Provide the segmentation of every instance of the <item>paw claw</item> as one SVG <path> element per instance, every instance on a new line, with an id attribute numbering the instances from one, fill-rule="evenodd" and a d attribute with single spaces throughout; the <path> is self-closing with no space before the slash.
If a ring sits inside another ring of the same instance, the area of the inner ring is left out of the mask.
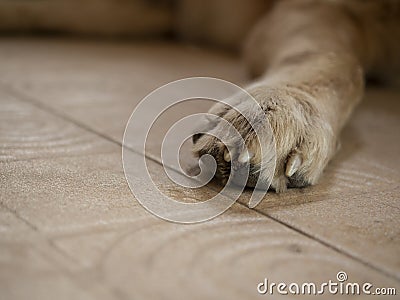
<path id="1" fill-rule="evenodd" d="M 231 156 L 228 149 L 225 149 L 224 152 L 224 159 L 226 162 L 230 162 L 231 160 Z"/>
<path id="2" fill-rule="evenodd" d="M 290 157 L 286 165 L 286 169 L 285 174 L 288 178 L 289 177 L 293 176 L 297 171 L 302 163 L 302 160 L 299 154 L 295 154 L 291 156 Z"/>
<path id="3" fill-rule="evenodd" d="M 243 164 L 245 164 L 249 162 L 254 155 L 253 153 L 248 151 L 249 150 L 244 150 L 240 155 L 238 159 L 239 162 Z"/>

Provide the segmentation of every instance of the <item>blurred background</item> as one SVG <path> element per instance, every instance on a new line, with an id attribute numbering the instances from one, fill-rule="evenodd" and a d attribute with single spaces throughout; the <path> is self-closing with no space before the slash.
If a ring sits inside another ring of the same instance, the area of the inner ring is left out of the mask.
<path id="1" fill-rule="evenodd" d="M 212 44 L 223 47 L 233 49 L 237 48 L 249 30 L 270 5 L 272 1 L 254 0 L 245 1 L 237 0 L 221 0 L 217 1 L 209 0 L 89 0 L 1 0 L 0 5 L 0 29 L 3 34 L 39 33 L 44 34 L 71 34 L 89 37 L 126 38 L 172 37 L 182 40 L 193 41 Z"/>

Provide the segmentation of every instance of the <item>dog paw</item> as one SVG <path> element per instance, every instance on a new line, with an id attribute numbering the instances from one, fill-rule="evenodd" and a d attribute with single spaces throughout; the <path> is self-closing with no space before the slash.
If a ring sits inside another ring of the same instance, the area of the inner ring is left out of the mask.
<path id="1" fill-rule="evenodd" d="M 194 134 L 193 139 L 193 151 L 199 157 L 205 154 L 210 154 L 215 158 L 217 165 L 216 177 L 226 184 L 231 175 L 233 183 L 243 169 L 249 170 L 246 185 L 254 188 L 257 182 L 264 182 L 277 192 L 283 192 L 289 187 L 302 187 L 315 184 L 320 177 L 325 167 L 334 154 L 337 147 L 337 138 L 330 124 L 323 107 L 313 97 L 298 89 L 290 87 L 272 87 L 263 85 L 251 86 L 247 91 L 254 99 L 242 95 L 233 97 L 224 103 L 217 103 L 209 111 L 210 117 L 205 119 L 201 129 L 202 134 Z M 234 136 L 225 124 L 231 124 L 240 136 Z M 224 143 L 219 137 L 224 136 Z"/>

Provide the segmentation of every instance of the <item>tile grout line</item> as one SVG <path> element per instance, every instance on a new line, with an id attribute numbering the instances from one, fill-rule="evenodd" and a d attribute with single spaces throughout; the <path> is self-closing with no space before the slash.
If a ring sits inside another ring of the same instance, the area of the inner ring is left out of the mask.
<path id="1" fill-rule="evenodd" d="M 344 249 L 339 248 L 320 238 L 313 236 L 305 231 L 299 228 L 294 227 L 294 226 L 284 222 L 275 217 L 271 216 L 270 214 L 261 212 L 255 207 L 254 210 L 263 215 L 275 221 L 276 222 L 281 224 L 288 228 L 293 230 L 302 235 L 316 241 L 321 244 L 356 261 L 381 273 L 399 282 L 400 282 L 400 278 L 393 274 L 389 272 L 374 265 L 367 261 L 365 261 L 351 253 L 348 252 Z"/>
<path id="2" fill-rule="evenodd" d="M 105 135 L 94 130 L 88 126 L 75 120 L 67 115 L 61 113 L 55 109 L 50 106 L 45 105 L 42 103 L 20 91 L 15 88 L 8 85 L 3 82 L 0 82 L 1 88 L 11 95 L 15 96 L 15 97 L 24 102 L 29 103 L 44 111 L 71 123 L 81 128 L 105 139 L 113 143 L 117 144 L 121 146 L 121 144 L 113 139 L 108 137 Z"/>
<path id="3" fill-rule="evenodd" d="M 38 101 L 32 97 L 28 96 L 23 92 L 20 91 L 15 88 L 8 85 L 0 81 L 0 85 L 5 92 L 16 97 L 18 99 L 24 102 L 35 106 L 41 110 L 51 114 L 63 120 L 73 124 L 78 127 L 102 138 L 112 143 L 121 147 L 123 146 L 122 143 L 104 134 L 99 132 L 92 128 L 74 119 L 69 116 L 62 113 L 57 110 Z M 150 155 L 145 155 L 147 159 L 159 164 L 162 164 L 158 159 Z M 143 155 L 143 153 L 132 148 L 127 146 L 124 147 L 139 155 Z M 16 161 L 29 161 L 39 159 L 46 159 L 44 158 L 27 158 L 25 159 L 13 160 Z M 11 161 L 3 161 L 2 163 L 7 163 Z M 69 156 L 62 156 L 65 157 L 71 157 Z"/>
<path id="4" fill-rule="evenodd" d="M 127 146 L 123 146 L 121 142 L 117 141 L 74 119 L 69 116 L 64 114 L 53 108 L 42 103 L 34 98 L 27 95 L 23 92 L 0 81 L 0 84 L 5 91 L 23 101 L 32 104 L 41 109 L 75 125 L 100 137 L 121 147 L 124 147 L 133 152 L 139 155 L 143 155 L 143 153 Z M 254 207 L 253 211 L 296 232 L 320 244 L 348 257 L 389 277 L 399 282 L 399 278 L 383 269 L 369 263 L 346 251 L 335 246 L 302 230 L 280 220 L 255 208 Z M 158 164 L 163 165 L 160 160 L 152 155 L 145 154 L 146 158 Z M 239 201 L 235 202 L 249 210 L 248 206 Z M 178 171 L 168 166 L 167 166 L 170 170 Z M 212 187 L 207 187 L 209 188 L 215 191 Z"/>
<path id="5" fill-rule="evenodd" d="M 51 240 L 44 235 L 43 234 L 36 225 L 33 224 L 23 217 L 15 210 L 10 208 L 6 205 L 5 204 L 0 202 L 0 206 L 2 207 L 10 213 L 14 215 L 15 217 L 26 225 L 42 238 L 45 242 L 46 241 L 51 248 L 55 248 L 52 250 L 56 250 L 56 252 L 60 252 L 61 255 L 70 260 L 71 258 L 74 263 L 78 262 L 77 261 L 65 253 L 61 251 L 58 250 L 54 245 Z M 62 270 L 64 270 L 63 266 L 62 268 L 57 262 L 56 265 L 60 266 Z"/>
<path id="6" fill-rule="evenodd" d="M 68 259 L 72 260 L 75 264 L 76 263 L 78 262 L 72 257 L 63 251 L 60 251 L 54 244 L 51 239 L 44 235 L 42 231 L 35 225 L 30 222 L 25 218 L 20 215 L 16 210 L 10 208 L 6 205 L 5 204 L 0 202 L 0 206 L 4 208 L 6 210 L 14 215 L 15 217 L 26 225 L 39 235 L 42 239 L 48 243 L 51 248 L 53 248 L 63 256 Z M 63 267 L 60 268 L 64 269 Z"/>
<path id="7" fill-rule="evenodd" d="M 16 210 L 11 209 L 6 205 L 4 203 L 0 202 L 0 206 L 7 210 L 8 212 L 12 213 L 15 217 L 21 221 L 30 228 L 34 231 L 36 232 L 40 232 L 37 227 L 33 224 L 32 224 L 24 218 L 19 215 Z"/>
<path id="8" fill-rule="evenodd" d="M 67 260 L 79 265 L 79 262 L 74 258 L 54 244 L 54 242 L 43 234 L 38 227 L 31 223 L 23 217 L 16 211 L 10 208 L 6 205 L 0 201 L 0 207 L 4 208 L 7 211 L 12 214 L 19 220 L 25 224 L 37 234 L 40 239 L 43 240 L 43 243 L 47 243 L 48 248 L 58 253 Z M 86 291 L 86 286 L 83 286 L 79 281 L 77 282 L 75 277 L 73 273 L 62 263 L 59 262 L 53 257 L 48 258 L 55 266 L 64 275 L 77 287 L 85 291 Z M 118 295 L 115 294 L 110 286 L 110 291 L 116 298 L 121 299 Z"/>

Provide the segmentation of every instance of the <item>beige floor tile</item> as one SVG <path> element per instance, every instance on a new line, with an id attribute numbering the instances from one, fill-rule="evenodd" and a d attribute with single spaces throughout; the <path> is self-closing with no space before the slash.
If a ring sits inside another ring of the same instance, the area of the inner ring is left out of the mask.
<path id="1" fill-rule="evenodd" d="M 46 299 L 97 299 L 86 291 L 79 287 L 66 276 L 52 265 L 48 263 L 44 257 L 33 249 L 31 245 L 11 245 L 2 243 L 1 249 L 0 293 L 2 299 L 35 299 L 39 300 Z"/>
<path id="2" fill-rule="evenodd" d="M 351 282 L 372 282 L 377 286 L 397 286 L 396 282 L 329 249 L 292 231 L 242 208 L 234 207 L 232 211 L 208 223 L 184 226 L 170 223 L 159 223 L 138 230 L 134 228 L 118 236 L 108 250 L 104 251 L 93 272 L 112 286 L 119 293 L 128 297 L 135 294 L 147 299 L 186 299 L 257 299 L 256 285 L 266 277 L 275 282 L 295 282 L 314 281 L 318 283 L 331 279 L 335 280 L 336 272 L 345 269 Z M 73 244 L 86 239 L 80 237 L 76 240 L 70 239 L 68 244 L 64 242 L 62 247 L 69 249 L 74 248 Z M 80 252 L 79 256 L 91 256 L 92 250 Z M 326 295 L 327 300 L 333 296 Z"/>
<path id="3" fill-rule="evenodd" d="M 399 117 L 400 111 L 400 87 L 388 87 L 374 88 L 372 87 L 367 89 L 364 100 L 355 111 L 349 123 L 342 132 L 342 148 L 338 155 L 338 159 L 334 163 L 354 165 L 354 177 L 359 177 L 368 176 L 368 169 L 379 171 L 382 175 L 376 174 L 369 174 L 377 176 L 371 176 L 371 184 L 377 183 L 379 186 L 379 180 L 384 180 L 384 173 L 388 174 L 385 176 L 398 178 L 400 166 L 400 160 L 398 156 L 400 149 L 400 145 L 398 137 L 400 128 L 400 121 Z M 376 182 L 373 181 L 375 177 Z"/>
<path id="4" fill-rule="evenodd" d="M 112 145 L 114 151 L 106 154 L 95 154 L 91 155 L 49 159 L 40 159 L 1 163 L 1 171 L 2 183 L 0 187 L 1 203 L 9 209 L 16 212 L 40 231 L 49 235 L 63 233 L 87 231 L 103 227 L 112 228 L 133 223 L 145 224 L 160 220 L 148 213 L 143 208 L 135 199 L 129 189 L 123 172 L 121 151 L 118 146 Z M 194 191 L 187 188 L 177 189 L 175 184 L 167 179 L 160 166 L 152 161 L 148 161 L 149 171 L 153 179 L 164 193 L 173 198 L 192 202 L 205 200 L 210 198 L 217 193 L 206 187 Z M 148 195 L 149 199 L 157 195 Z M 140 160 L 140 155 L 133 155 Z M 135 168 L 135 162 L 131 165 Z"/>
<path id="5" fill-rule="evenodd" d="M 0 206 L 0 241 L 17 241 L 22 238 L 25 239 L 32 233 L 33 229 L 26 223 L 22 220 L 18 219 L 10 210 L 1 205 Z"/>
<path id="6" fill-rule="evenodd" d="M 135 105 L 145 96 L 153 90 L 171 81 L 192 76 L 206 76 L 217 77 L 236 82 L 243 82 L 245 78 L 243 70 L 236 59 L 224 53 L 208 51 L 196 48 L 161 42 L 145 43 L 115 43 L 87 42 L 76 40 L 51 40 L 1 39 L 0 44 L 0 63 L 2 67 L 0 74 L 0 82 L 6 83 L 40 102 L 48 105 L 78 121 L 121 142 L 126 123 Z"/>
<path id="7" fill-rule="evenodd" d="M 400 279 L 400 260 L 398 255 L 400 247 L 400 223 L 399 219 L 400 209 L 395 206 L 399 198 L 390 192 L 348 196 L 344 198 L 313 196 L 308 203 L 299 203 L 288 206 L 267 208 L 262 204 L 258 210 L 302 231 L 355 257 L 389 273 Z"/>
<path id="8" fill-rule="evenodd" d="M 93 153 L 106 153 L 111 150 L 110 143 L 105 142 L 104 139 L 56 116 L 37 107 L 29 103 L 19 100 L 14 96 L 0 89 L 0 162 L 5 161 L 24 160 L 37 158 L 60 157 L 64 157 L 78 155 L 87 155 Z"/>
<path id="9" fill-rule="evenodd" d="M 181 299 L 189 297 L 196 299 L 212 298 L 217 299 L 251 299 L 256 297 L 256 285 L 266 276 L 272 280 L 276 280 L 302 282 L 305 278 L 319 282 L 334 278 L 339 270 L 345 270 L 351 279 L 358 282 L 372 281 L 376 286 L 397 286 L 395 281 L 290 229 L 238 204 L 234 205 L 227 213 L 211 221 L 194 225 L 182 225 L 163 221 L 153 217 L 141 207 L 130 196 L 130 221 L 116 226 L 112 218 L 126 219 L 123 213 L 117 211 L 96 209 L 95 205 L 89 210 L 85 203 L 94 201 L 97 205 L 106 201 L 118 207 L 118 197 L 114 198 L 107 196 L 106 190 L 94 200 L 90 200 L 93 193 L 89 186 L 102 186 L 102 175 L 87 181 L 86 190 L 79 196 L 88 200 L 84 203 L 78 202 L 70 206 L 71 213 L 57 219 L 48 218 L 44 221 L 39 220 L 38 211 L 27 213 L 33 207 L 20 208 L 21 214 L 44 231 L 56 248 L 82 266 L 72 271 L 73 277 L 92 289 L 93 282 L 103 282 L 116 294 L 128 298 L 135 294 L 147 299 L 157 299 L 161 296 L 166 299 Z M 157 184 L 164 192 L 182 199 L 192 195 L 186 190 L 178 188 L 167 180 L 159 165 L 150 163 L 151 172 L 158 175 L 156 179 Z M 104 169 L 104 160 L 98 156 L 96 160 L 87 162 L 95 168 Z M 203 193 L 197 192 L 195 199 L 208 198 L 214 194 L 203 187 Z M 53 207 L 48 207 L 48 202 L 36 202 L 35 207 L 43 205 L 58 215 L 56 203 Z M 60 227 L 59 231 L 47 231 L 42 222 L 47 222 L 55 228 Z M 79 171 L 83 176 L 92 172 L 85 167 L 80 167 Z M 64 223 L 68 221 L 81 225 L 79 229 Z M 102 224 L 93 227 L 93 216 Z M 107 188 L 111 194 L 116 190 L 112 184 Z M 106 168 L 110 174 L 114 174 L 113 168 Z M 58 203 L 53 194 L 49 198 Z M 59 165 L 54 165 L 55 170 L 61 169 Z M 85 213 L 86 219 L 79 217 Z M 79 161 L 80 156 L 72 159 Z M 54 190 L 51 185 L 48 190 Z M 73 176 L 78 181 L 83 181 Z"/>
<path id="10" fill-rule="evenodd" d="M 7 299 L 95 299 L 92 295 L 74 283 L 57 265 L 57 257 L 60 262 L 60 255 L 56 255 L 44 238 L 39 236 L 40 234 L 28 224 L 19 218 L 12 212 L 2 206 L 0 206 L 0 213 L 0 299 Z M 65 256 L 61 260 L 65 263 Z"/>
<path id="11" fill-rule="evenodd" d="M 107 223 L 124 223 L 138 219 L 140 215 L 148 216 L 132 197 L 123 174 L 120 149 L 115 145 L 114 152 L 109 154 L 102 154 L 69 158 L 45 159 L 39 159 L 27 161 L 4 163 L 1 166 L 2 185 L 0 187 L 2 204 L 19 213 L 21 217 L 27 220 L 40 230 L 46 232 L 80 230 L 90 226 L 95 227 Z"/>
<path id="12" fill-rule="evenodd" d="M 4 206 L 0 206 L 0 226 L 1 230 L 0 241 L 0 299 L 7 299 L 120 299 L 110 287 L 100 280 L 88 280 L 83 271 L 81 262 L 59 249 L 52 240 L 41 232 L 32 224 Z"/>
<path id="13" fill-rule="evenodd" d="M 125 183 L 120 163 L 120 153 L 114 154 L 102 154 L 67 158 L 39 159 L 26 162 L 8 162 L 6 166 L 13 166 L 14 173 L 6 173 L 6 188 L 2 190 L 3 205 L 18 212 L 21 218 L 36 228 L 68 260 L 73 261 L 76 266 L 67 268 L 68 274 L 90 296 L 107 292 L 117 297 L 129 298 L 135 295 L 148 299 L 158 299 L 161 293 L 165 299 L 182 299 L 190 296 L 195 299 L 213 298 L 218 299 L 256 299 L 256 286 L 265 276 L 275 281 L 300 282 L 306 280 L 320 282 L 334 278 L 339 270 L 345 270 L 351 280 L 358 282 L 370 281 L 377 286 L 397 286 L 395 281 L 329 248 L 255 212 L 237 204 L 225 214 L 211 221 L 194 225 L 184 225 L 167 222 L 154 217 L 136 202 Z M 150 163 L 150 173 L 157 174 L 156 181 L 162 190 L 171 196 L 194 195 L 179 189 L 167 180 L 159 165 Z M 32 289 L 31 285 L 38 286 L 38 296 L 46 280 L 38 276 L 33 279 L 26 277 L 21 285 L 28 291 Z M 54 293 L 64 293 L 64 289 L 74 291 L 72 287 L 64 286 L 63 275 L 60 284 L 51 272 L 55 287 Z M 3 260 L 12 264 L 19 258 L 14 246 L 4 245 L 5 249 L 16 255 Z M 208 198 L 214 193 L 204 188 L 202 193 L 197 192 L 195 199 Z M 6 276 L 11 283 L 16 282 L 18 277 L 24 278 L 24 274 L 17 273 L 15 277 Z M 40 264 L 39 257 L 31 260 Z M 12 174 L 20 174 L 18 178 Z M 17 294 L 10 298 L 18 298 Z"/>

